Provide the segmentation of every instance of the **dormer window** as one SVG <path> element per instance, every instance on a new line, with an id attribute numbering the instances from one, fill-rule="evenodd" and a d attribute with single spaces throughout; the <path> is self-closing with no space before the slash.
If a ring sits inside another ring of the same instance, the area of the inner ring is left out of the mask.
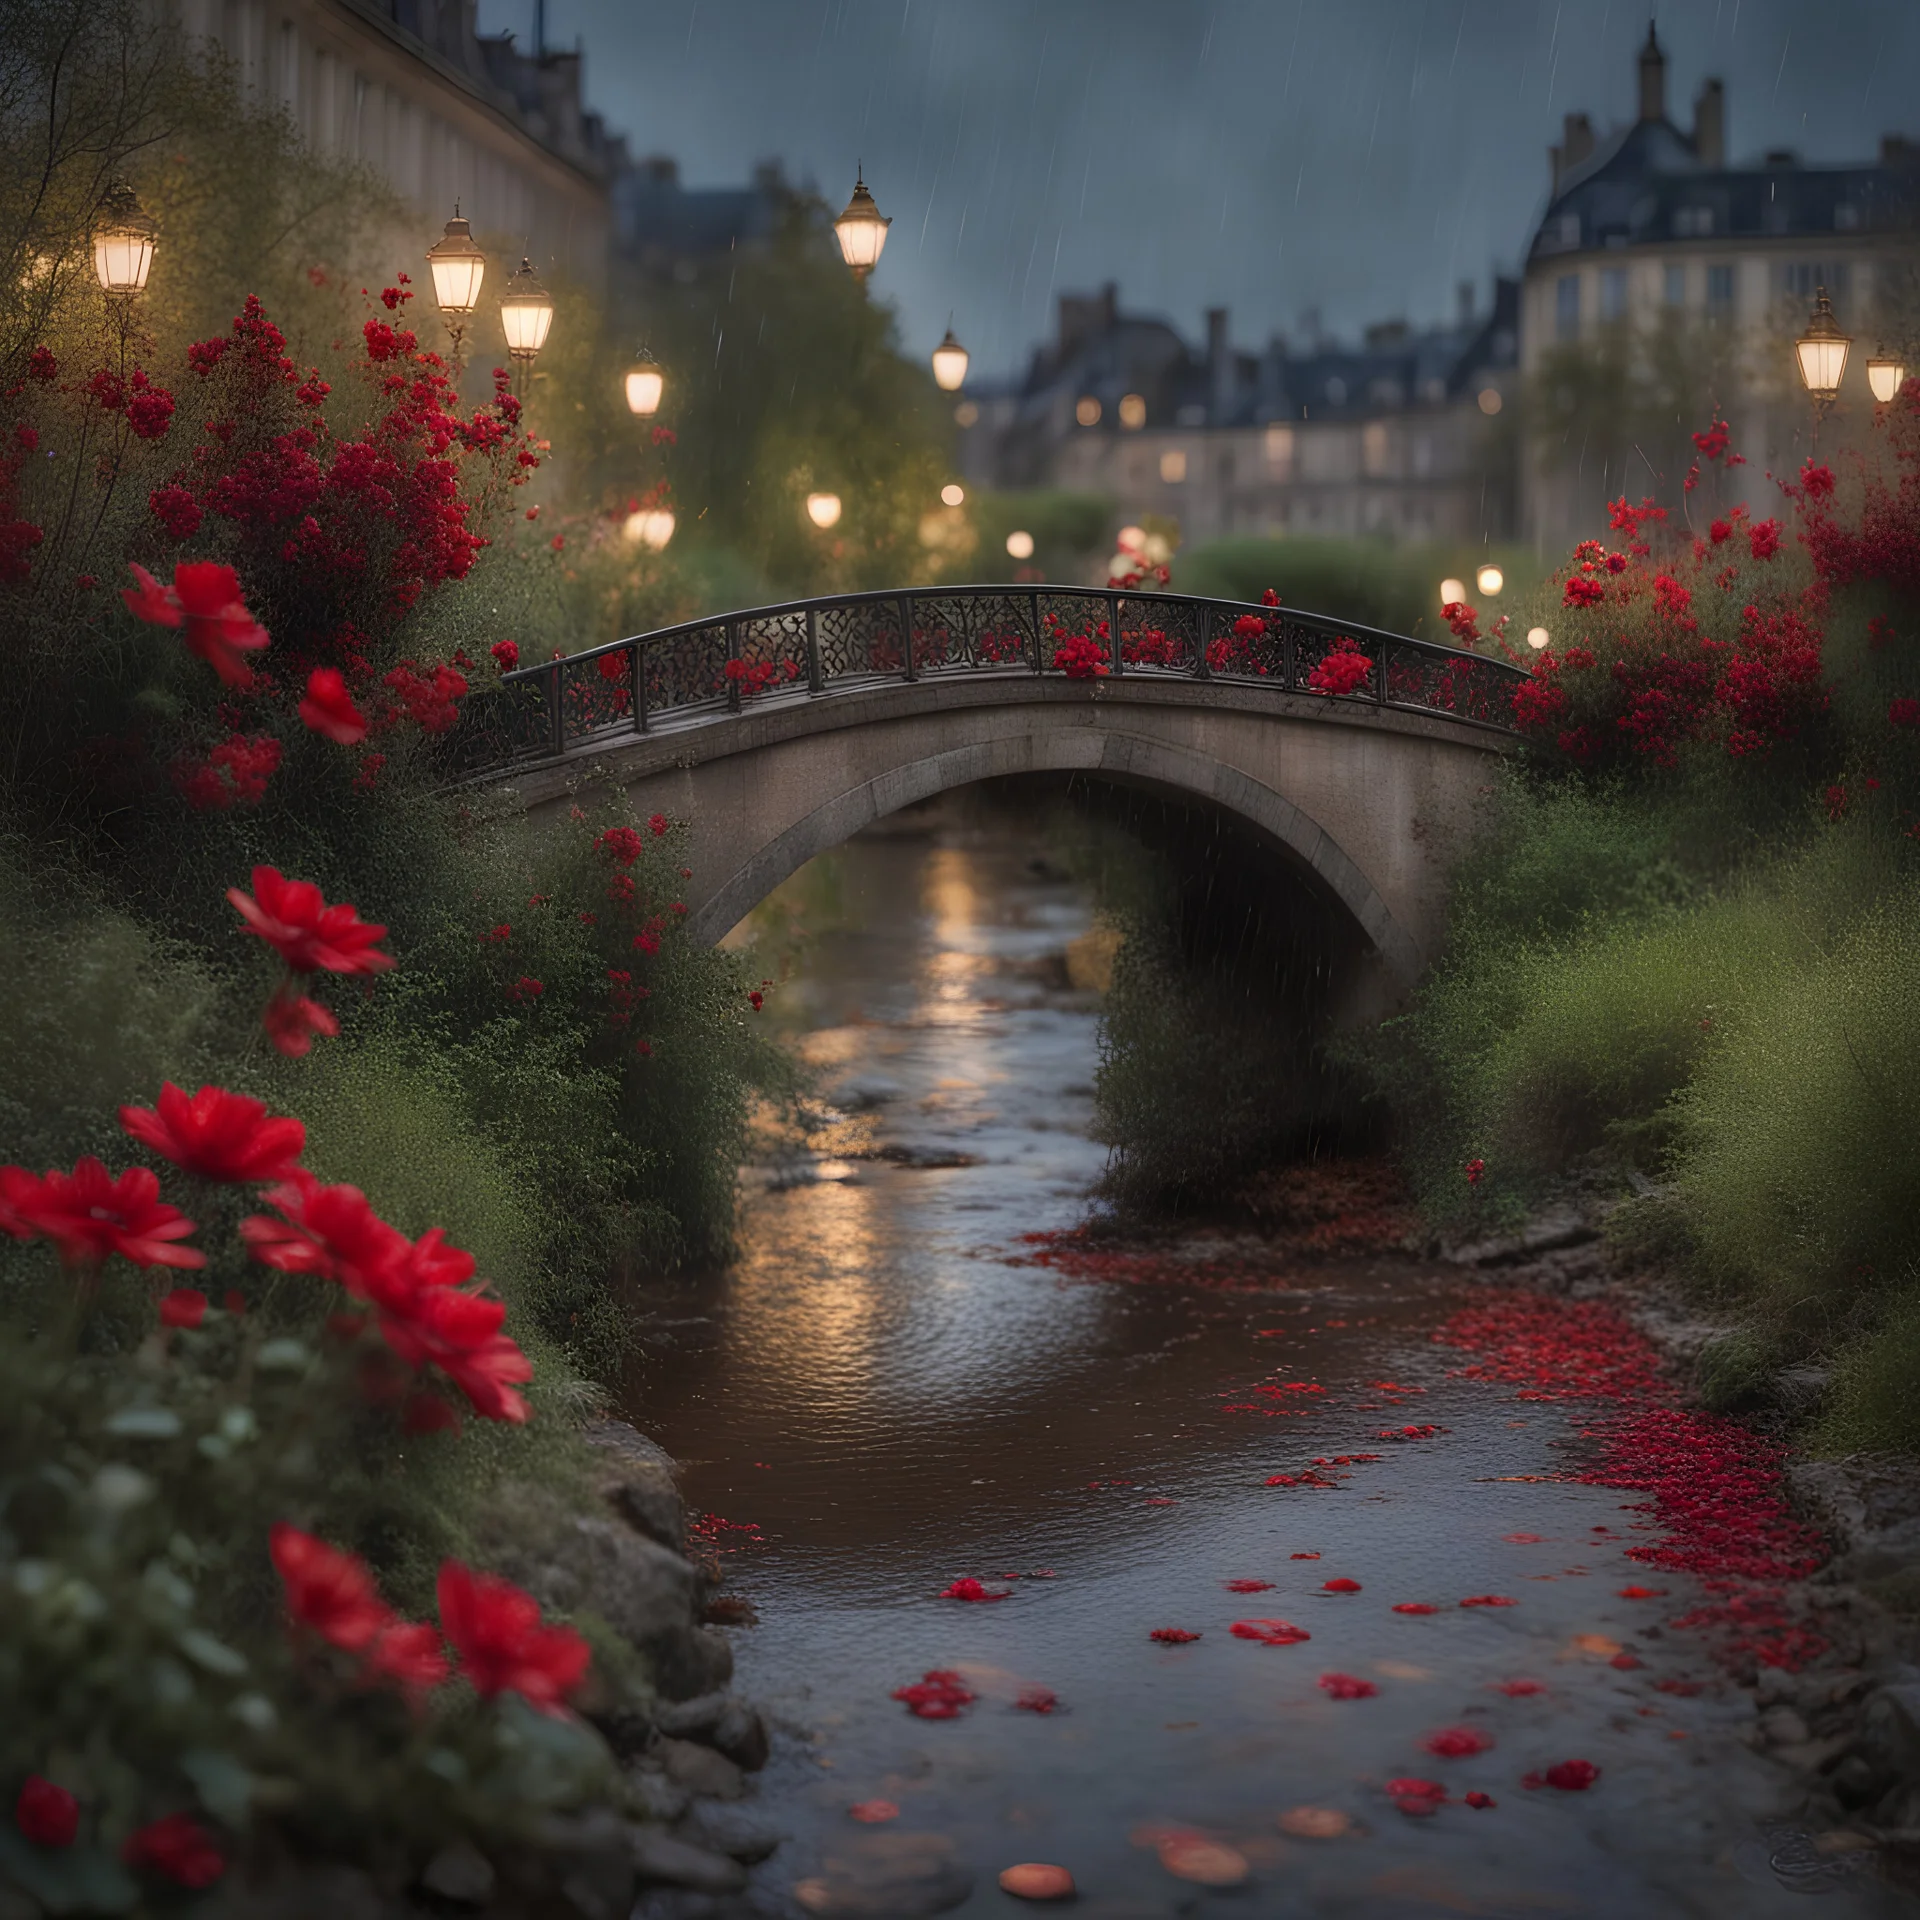
<path id="1" fill-rule="evenodd" d="M 1571 212 L 1561 215 L 1559 221 L 1559 242 L 1564 247 L 1576 247 L 1580 244 L 1581 234 L 1580 215 Z"/>
<path id="2" fill-rule="evenodd" d="M 1709 207 L 1695 206 L 1676 209 L 1673 221 L 1674 232 L 1677 237 L 1704 237 L 1712 234 L 1714 227 L 1713 209 Z"/>

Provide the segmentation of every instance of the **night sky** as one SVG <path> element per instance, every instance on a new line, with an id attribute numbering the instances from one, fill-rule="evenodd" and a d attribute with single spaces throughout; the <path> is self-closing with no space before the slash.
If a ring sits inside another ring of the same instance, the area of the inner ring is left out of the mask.
<path id="1" fill-rule="evenodd" d="M 1236 345 L 1254 348 L 1277 330 L 1299 336 L 1309 309 L 1337 334 L 1385 317 L 1437 320 L 1453 314 L 1456 283 L 1517 264 L 1547 189 L 1546 151 L 1568 110 L 1587 110 L 1600 131 L 1634 112 L 1634 59 L 1648 15 L 1636 0 L 547 0 L 548 44 L 585 43 L 588 98 L 639 154 L 674 154 L 689 185 L 741 184 L 755 159 L 777 156 L 839 207 L 852 187 L 856 158 L 893 230 L 873 290 L 898 304 L 907 346 L 927 351 L 951 314 L 981 373 L 1014 369 L 1051 326 L 1054 294 L 1117 279 L 1127 309 L 1162 314 L 1197 338 L 1207 306 L 1229 306 Z M 1703 77 L 1727 81 L 1729 154 L 1736 162 L 1784 146 L 1815 162 L 1873 158 L 1883 130 L 1920 135 L 1920 5 L 1914 0 L 1667 0 L 1659 8 L 1670 116 L 1686 128 Z M 531 40 L 534 0 L 481 0 L 481 25 Z"/>

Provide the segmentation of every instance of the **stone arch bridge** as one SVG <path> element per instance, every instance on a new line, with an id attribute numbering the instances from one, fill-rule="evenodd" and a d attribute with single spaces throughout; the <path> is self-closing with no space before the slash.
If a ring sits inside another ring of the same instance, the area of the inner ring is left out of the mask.
<path id="1" fill-rule="evenodd" d="M 634 637 L 506 674 L 498 688 L 470 699 L 453 748 L 466 781 L 509 788 L 534 818 L 559 814 L 587 779 L 620 784 L 641 816 L 659 812 L 691 823 L 690 932 L 712 943 L 799 866 L 885 814 L 961 785 L 1008 774 L 1072 772 L 1214 804 L 1280 852 L 1308 887 L 1345 910 L 1359 958 L 1347 1003 L 1375 1009 L 1402 993 L 1437 948 L 1447 866 L 1497 754 L 1512 744 L 1511 696 L 1525 675 L 1505 661 L 1281 607 L 1112 590 L 979 587 L 843 595 L 726 615 Z"/>

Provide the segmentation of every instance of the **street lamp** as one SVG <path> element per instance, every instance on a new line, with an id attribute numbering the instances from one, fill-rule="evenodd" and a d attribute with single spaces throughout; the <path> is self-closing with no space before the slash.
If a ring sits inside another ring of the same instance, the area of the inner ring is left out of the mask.
<path id="1" fill-rule="evenodd" d="M 625 375 L 625 393 L 628 406 L 635 415 L 642 418 L 650 417 L 658 410 L 664 394 L 664 373 L 647 347 L 643 345 L 636 361 Z"/>
<path id="2" fill-rule="evenodd" d="M 833 225 L 845 261 L 857 280 L 864 281 L 876 265 L 886 242 L 890 219 L 881 215 L 874 200 L 864 184 L 863 172 L 857 170 L 856 188 L 846 208 Z"/>
<path id="3" fill-rule="evenodd" d="M 144 211 L 130 186 L 123 180 L 115 180 L 108 189 L 93 236 L 93 254 L 96 276 L 104 292 L 132 296 L 143 291 L 149 276 L 157 234 L 157 225 Z"/>
<path id="4" fill-rule="evenodd" d="M 446 224 L 441 239 L 434 244 L 427 256 L 438 305 L 452 340 L 452 357 L 457 374 L 462 362 L 462 342 L 467 322 L 477 308 L 487 259 L 473 238 L 469 222 L 460 215 L 457 200 L 455 214 Z"/>
<path id="5" fill-rule="evenodd" d="M 944 391 L 957 391 L 964 383 L 970 357 L 968 352 L 955 336 L 950 323 L 942 341 L 934 350 L 931 357 L 932 367 L 937 386 Z"/>
<path id="6" fill-rule="evenodd" d="M 1466 598 L 1466 589 L 1464 583 L 1457 578 L 1449 577 L 1442 580 L 1439 588 L 1442 605 L 1464 603 Z"/>
<path id="7" fill-rule="evenodd" d="M 1798 365 L 1803 383 L 1818 406 L 1830 403 L 1839 390 L 1851 341 L 1840 329 L 1833 314 L 1826 289 L 1822 286 L 1817 289 L 1816 302 L 1805 333 L 1795 342 Z"/>
<path id="8" fill-rule="evenodd" d="M 1903 362 L 1882 352 L 1866 362 L 1867 377 L 1874 399 L 1883 404 L 1893 401 L 1905 382 L 1906 372 Z"/>
<path id="9" fill-rule="evenodd" d="M 676 517 L 671 511 L 664 509 L 636 510 L 627 515 L 623 527 L 625 537 L 655 552 L 663 550 L 671 540 L 676 524 Z"/>
<path id="10" fill-rule="evenodd" d="M 529 367 L 543 346 L 554 317 L 554 309 L 551 297 L 535 275 L 527 258 L 523 257 L 522 267 L 510 277 L 500 305 L 501 318 L 509 353 L 518 370 Z"/>
<path id="11" fill-rule="evenodd" d="M 810 519 L 815 526 L 824 530 L 833 527 L 841 519 L 842 501 L 838 495 L 830 492 L 813 492 L 806 497 L 806 510 Z"/>
<path id="12" fill-rule="evenodd" d="M 1498 596 L 1504 587 L 1504 576 L 1502 570 L 1497 566 L 1490 563 L 1480 566 L 1476 576 L 1477 584 L 1481 594 L 1489 596 Z"/>

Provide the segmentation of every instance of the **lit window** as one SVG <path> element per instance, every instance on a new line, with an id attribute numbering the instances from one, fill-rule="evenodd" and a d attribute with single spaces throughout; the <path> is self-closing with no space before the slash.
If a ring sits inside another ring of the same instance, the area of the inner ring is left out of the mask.
<path id="1" fill-rule="evenodd" d="M 1686 270 L 1684 265 L 1675 263 L 1665 266 L 1663 291 L 1665 304 L 1675 308 L 1684 306 L 1686 298 Z"/>
<path id="2" fill-rule="evenodd" d="M 1482 413 L 1490 417 L 1499 413 L 1503 404 L 1503 397 L 1497 388 L 1490 386 L 1481 390 L 1477 396 L 1477 403 Z"/>
<path id="3" fill-rule="evenodd" d="M 1578 274 L 1568 274 L 1559 277 L 1556 283 L 1556 330 L 1558 338 L 1565 342 L 1578 339 L 1580 327 L 1580 282 Z"/>
<path id="4" fill-rule="evenodd" d="M 1294 451 L 1294 434 L 1291 425 L 1273 424 L 1265 429 L 1265 456 L 1268 466 L 1279 476 L 1284 477 L 1291 473 Z"/>
<path id="5" fill-rule="evenodd" d="M 1161 480 L 1168 484 L 1179 484 L 1185 482 L 1187 471 L 1187 456 L 1184 450 L 1171 448 L 1160 453 L 1159 472 Z"/>
<path id="6" fill-rule="evenodd" d="M 1082 397 L 1076 402 L 1075 413 L 1076 422 L 1083 427 L 1097 426 L 1102 416 L 1102 408 L 1099 400 L 1091 395 Z"/>
<path id="7" fill-rule="evenodd" d="M 1627 310 L 1627 273 L 1625 268 L 1608 268 L 1603 270 L 1600 279 L 1600 301 L 1601 319 L 1608 321 L 1616 321 L 1624 318 Z"/>
<path id="8" fill-rule="evenodd" d="M 1731 312 L 1734 302 L 1734 268 L 1730 265 L 1714 265 L 1707 269 L 1707 303 L 1709 310 L 1723 314 Z"/>
<path id="9" fill-rule="evenodd" d="M 1118 410 L 1120 423 L 1127 430 L 1138 430 L 1145 425 L 1147 414 L 1146 402 L 1143 397 L 1135 393 L 1129 393 L 1121 399 Z"/>

